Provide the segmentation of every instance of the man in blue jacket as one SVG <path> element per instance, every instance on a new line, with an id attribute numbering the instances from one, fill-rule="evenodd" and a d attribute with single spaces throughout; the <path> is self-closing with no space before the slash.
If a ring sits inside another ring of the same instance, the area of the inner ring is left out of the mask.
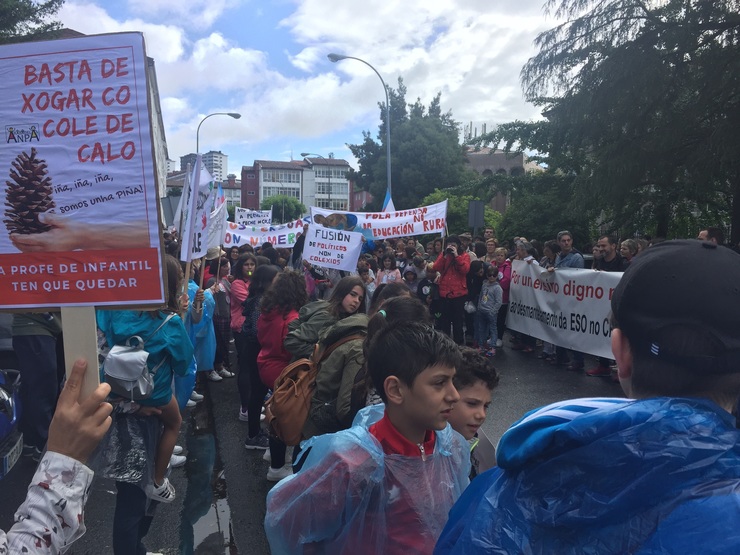
<path id="1" fill-rule="evenodd" d="M 740 393 L 740 255 L 708 242 L 672 241 L 652 246 L 629 266 L 612 296 L 613 327 L 612 348 L 619 367 L 618 375 L 628 399 L 581 399 L 557 403 L 532 412 L 511 427 L 501 439 L 497 452 L 498 467 L 478 477 L 454 506 L 436 548 L 436 554 L 515 553 L 601 554 L 620 553 L 740 553 L 740 433 L 731 414 Z"/>

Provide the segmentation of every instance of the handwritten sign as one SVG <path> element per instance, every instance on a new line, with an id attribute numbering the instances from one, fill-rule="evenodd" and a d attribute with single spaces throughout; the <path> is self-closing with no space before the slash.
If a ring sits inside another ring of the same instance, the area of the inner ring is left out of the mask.
<path id="1" fill-rule="evenodd" d="M 270 225 L 272 222 L 272 209 L 261 211 L 251 211 L 247 209 L 239 207 L 235 207 L 235 219 L 236 223 L 251 226 L 259 226 Z"/>
<path id="2" fill-rule="evenodd" d="M 623 274 L 618 272 L 602 272 L 578 269 L 558 269 L 553 272 L 547 272 L 540 266 L 522 261 L 513 261 L 510 297 L 506 325 L 510 328 L 566 348 L 606 358 L 612 358 L 610 317 L 611 309 L 611 296 Z"/>
<path id="3" fill-rule="evenodd" d="M 433 233 L 443 233 L 446 225 L 447 200 L 433 205 L 405 210 L 370 213 L 360 212 L 332 211 L 311 206 L 311 221 L 319 225 L 333 229 L 361 232 L 367 239 L 381 239 L 421 235 Z"/>
<path id="4" fill-rule="evenodd" d="M 357 262 L 361 253 L 362 243 L 362 233 L 326 229 L 318 226 L 311 226 L 307 232 L 303 254 L 304 259 L 317 266 L 348 271 L 355 271 L 357 267 Z"/>
<path id="5" fill-rule="evenodd" d="M 0 46 L 0 132 L 0 185 L 4 202 L 0 234 L 0 307 L 22 307 L 79 305 L 161 305 L 164 301 L 159 228 L 158 197 L 151 134 L 147 65 L 143 37 L 140 33 L 124 33 Z"/>

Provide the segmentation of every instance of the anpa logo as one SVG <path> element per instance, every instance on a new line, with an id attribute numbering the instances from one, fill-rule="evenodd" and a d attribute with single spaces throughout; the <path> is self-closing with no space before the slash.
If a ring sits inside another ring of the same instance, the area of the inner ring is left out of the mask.
<path id="1" fill-rule="evenodd" d="M 40 126 L 37 124 L 31 124 L 27 125 L 5 125 L 6 143 L 23 143 L 35 141 L 40 142 L 40 137 L 38 131 Z"/>

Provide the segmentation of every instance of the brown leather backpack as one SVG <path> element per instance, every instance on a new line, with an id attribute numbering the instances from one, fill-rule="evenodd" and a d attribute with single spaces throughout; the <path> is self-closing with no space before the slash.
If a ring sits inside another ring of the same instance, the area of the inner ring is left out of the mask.
<path id="1" fill-rule="evenodd" d="M 316 378 L 320 364 L 324 360 L 337 348 L 345 343 L 358 339 L 363 339 L 365 335 L 355 334 L 341 339 L 326 348 L 319 354 L 320 344 L 317 344 L 311 357 L 297 360 L 285 367 L 275 382 L 272 396 L 265 402 L 265 414 L 267 424 L 272 433 L 287 445 L 292 446 L 298 445 L 302 439 L 302 431 L 308 416 L 311 402 L 315 389 Z"/>

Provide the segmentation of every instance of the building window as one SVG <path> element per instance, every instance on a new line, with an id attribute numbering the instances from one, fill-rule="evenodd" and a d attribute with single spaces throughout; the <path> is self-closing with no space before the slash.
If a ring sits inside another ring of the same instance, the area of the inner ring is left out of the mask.
<path id="1" fill-rule="evenodd" d="M 255 191 L 248 191 L 247 194 L 249 196 L 254 196 L 256 194 Z"/>
<path id="2" fill-rule="evenodd" d="M 300 172 L 287 170 L 263 170 L 262 177 L 263 182 L 292 183 L 300 183 Z"/>

